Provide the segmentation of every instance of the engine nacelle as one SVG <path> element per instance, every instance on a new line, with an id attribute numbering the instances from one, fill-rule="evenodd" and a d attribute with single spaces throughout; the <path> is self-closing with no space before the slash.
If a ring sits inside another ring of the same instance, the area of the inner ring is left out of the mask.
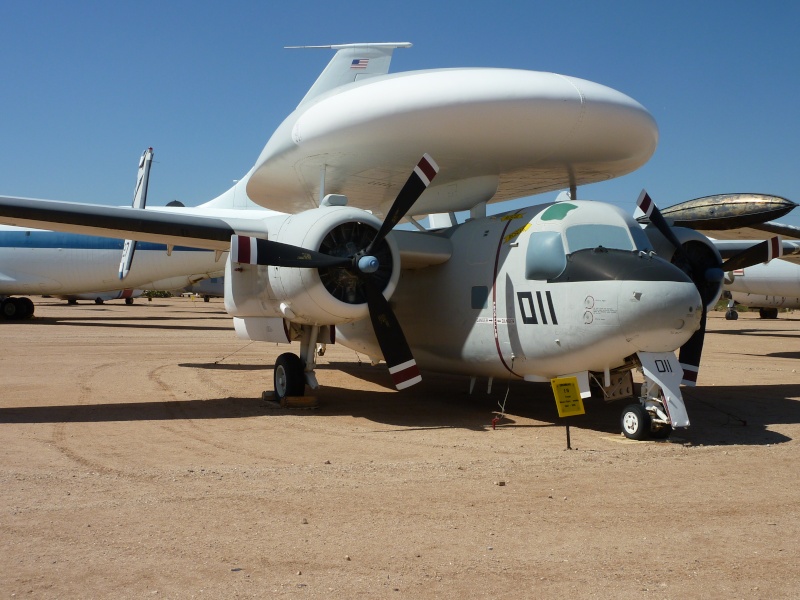
<path id="1" fill-rule="evenodd" d="M 721 270 L 722 258 L 717 248 L 705 235 L 693 229 L 681 227 L 672 227 L 673 232 L 680 243 L 682 248 L 693 264 L 702 265 L 701 269 L 691 272 L 687 265 L 680 264 L 680 260 L 675 255 L 675 248 L 658 230 L 655 226 L 648 225 L 644 230 L 658 255 L 674 264 L 686 272 L 697 285 L 706 306 L 711 306 L 718 300 L 722 292 L 724 278 Z M 719 269 L 718 278 L 708 277 L 709 269 Z"/>
<path id="2" fill-rule="evenodd" d="M 293 268 L 232 263 L 229 256 L 225 279 L 225 304 L 227 312 L 235 317 L 280 317 L 296 323 L 312 325 L 335 325 L 362 319 L 369 315 L 362 284 L 357 275 L 345 267 L 319 268 Z M 382 223 L 378 218 L 363 210 L 342 206 L 325 206 L 293 215 L 270 217 L 264 221 L 265 231 L 263 238 L 336 256 L 349 256 L 366 248 L 376 235 Z M 388 300 L 395 289 L 400 275 L 400 259 L 397 247 L 390 233 L 370 254 L 378 258 L 380 266 L 377 272 L 369 275 Z"/>

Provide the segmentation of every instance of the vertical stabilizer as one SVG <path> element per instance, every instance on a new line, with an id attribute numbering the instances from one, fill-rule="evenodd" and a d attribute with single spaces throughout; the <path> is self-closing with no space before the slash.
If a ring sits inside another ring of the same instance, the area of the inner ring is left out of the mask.
<path id="1" fill-rule="evenodd" d="M 146 205 L 147 194 L 150 170 L 153 156 L 153 148 L 148 148 L 143 154 L 140 160 L 132 207 L 136 209 L 144 209 Z M 124 243 L 118 276 L 121 281 L 129 274 L 136 247 L 136 241 L 128 239 Z"/>
<path id="2" fill-rule="evenodd" d="M 299 106 L 328 91 L 347 84 L 370 77 L 387 74 L 389 69 L 394 48 L 406 48 L 412 46 L 407 41 L 397 43 L 368 43 L 322 46 L 294 46 L 288 48 L 324 48 L 337 50 L 335 55 L 302 100 Z"/>

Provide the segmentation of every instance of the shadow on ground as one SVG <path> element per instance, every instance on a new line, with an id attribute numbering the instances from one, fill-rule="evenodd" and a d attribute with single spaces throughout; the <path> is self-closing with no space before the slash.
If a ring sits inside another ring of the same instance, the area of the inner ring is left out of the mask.
<path id="1" fill-rule="evenodd" d="M 319 377 L 324 386 L 326 370 L 336 369 L 375 385 L 377 389 L 366 391 L 322 386 L 315 394 L 319 400 L 319 408 L 302 412 L 310 419 L 347 415 L 368 420 L 382 426 L 404 429 L 460 428 L 488 432 L 503 400 L 507 416 L 498 426 L 505 428 L 532 428 L 565 425 L 566 421 L 558 418 L 550 386 L 546 384 L 495 381 L 490 394 L 486 394 L 487 380 L 478 380 L 473 394 L 468 393 L 469 379 L 461 376 L 425 374 L 423 383 L 402 392 L 395 392 L 386 385 L 389 379 L 384 368 L 355 363 L 330 363 L 320 366 Z M 783 443 L 792 439 L 771 429 L 779 424 L 800 424 L 800 385 L 781 384 L 758 386 L 723 386 L 683 388 L 692 426 L 676 434 L 683 443 L 694 445 L 762 445 Z M 251 418 L 301 413 L 295 410 L 270 408 L 257 394 L 250 398 L 236 397 L 198 400 L 0 408 L 0 423 L 87 422 Z M 620 414 L 628 401 L 609 403 L 592 398 L 585 402 L 587 414 L 569 418 L 571 427 L 618 435 Z M 185 364 L 187 368 L 262 370 L 263 366 L 241 365 Z"/>

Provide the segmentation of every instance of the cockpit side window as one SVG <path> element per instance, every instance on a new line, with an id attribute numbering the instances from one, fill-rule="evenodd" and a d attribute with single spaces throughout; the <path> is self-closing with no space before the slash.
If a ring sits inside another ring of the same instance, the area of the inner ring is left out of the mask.
<path id="1" fill-rule="evenodd" d="M 560 231 L 543 231 L 531 234 L 527 249 L 525 275 L 528 280 L 547 280 L 555 278 L 563 272 L 566 267 L 566 258 Z"/>
<path id="2" fill-rule="evenodd" d="M 591 249 L 601 246 L 607 249 L 615 249 L 631 251 L 636 250 L 629 228 L 612 225 L 602 224 L 584 224 L 571 226 L 565 230 L 569 253 L 584 249 Z"/>

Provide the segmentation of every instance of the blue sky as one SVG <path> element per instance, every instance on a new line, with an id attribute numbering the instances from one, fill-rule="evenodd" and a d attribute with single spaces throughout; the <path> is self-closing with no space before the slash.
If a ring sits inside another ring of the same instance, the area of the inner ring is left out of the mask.
<path id="1" fill-rule="evenodd" d="M 0 23 L 4 54 L 0 69 L 0 194 L 121 205 L 132 200 L 136 161 L 147 145 L 155 149 L 149 201 L 156 206 L 177 198 L 190 206 L 217 196 L 251 167 L 273 130 L 294 108 L 333 54 L 327 50 L 283 50 L 283 46 L 410 40 L 414 48 L 395 51 L 392 71 L 442 67 L 490 66 L 552 71 L 597 81 L 628 94 L 649 109 L 660 126 L 660 144 L 653 158 L 643 168 L 622 178 L 582 188 L 579 196 L 613 202 L 631 211 L 642 187 L 662 206 L 713 193 L 754 192 L 777 194 L 800 202 L 800 171 L 798 167 L 800 72 L 800 2 L 720 2 L 570 2 L 320 2 L 316 0 L 295 3 L 175 1 L 143 2 L 5 2 Z M 800 211 L 784 221 L 800 225 Z M 550 196 L 530 199 L 530 204 L 551 200 Z"/>

